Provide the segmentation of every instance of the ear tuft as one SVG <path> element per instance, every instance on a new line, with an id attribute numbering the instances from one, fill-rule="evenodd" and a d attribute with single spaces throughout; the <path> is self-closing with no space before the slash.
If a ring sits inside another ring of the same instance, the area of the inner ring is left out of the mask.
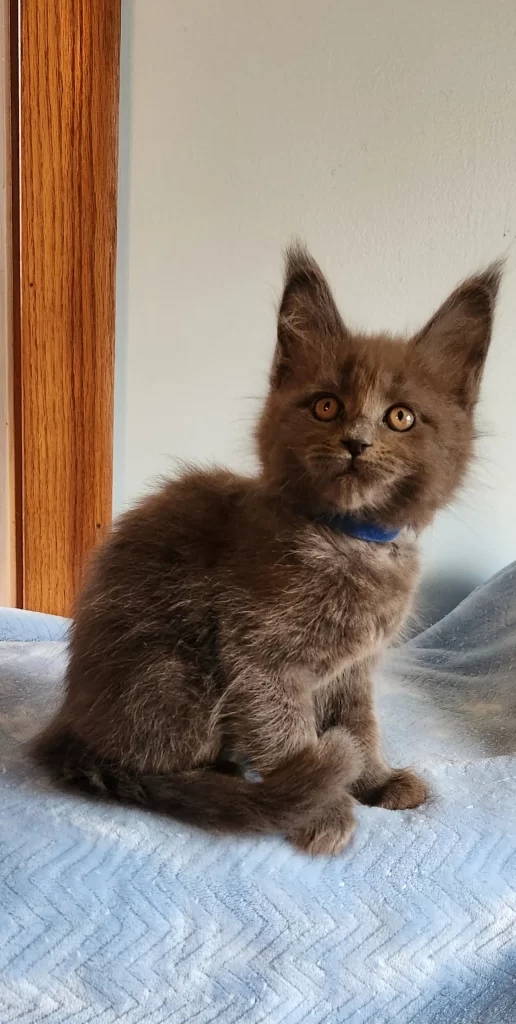
<path id="1" fill-rule="evenodd" d="M 284 255 L 284 265 L 285 269 L 284 280 L 284 293 L 297 284 L 301 286 L 308 284 L 313 281 L 317 281 L 324 280 L 321 270 L 315 260 L 311 255 L 305 245 L 298 238 L 286 247 Z"/>
<path id="2" fill-rule="evenodd" d="M 488 293 L 491 299 L 493 307 L 493 312 L 495 306 L 497 297 L 505 266 L 505 258 L 500 258 L 492 263 L 485 271 L 481 273 L 471 280 L 476 283 L 479 287 L 484 288 Z"/>
<path id="3" fill-rule="evenodd" d="M 417 347 L 438 372 L 443 388 L 447 388 L 462 407 L 471 408 L 476 402 L 483 369 L 490 343 L 497 296 L 505 262 L 501 260 L 494 263 L 483 272 L 468 279 L 459 286 L 437 311 L 424 328 L 410 342 Z"/>
<path id="4" fill-rule="evenodd" d="M 277 344 L 271 376 L 272 387 L 279 387 L 291 374 L 296 365 L 300 368 L 309 361 L 313 363 L 333 341 L 346 335 L 346 330 L 339 313 L 329 286 L 317 263 L 301 243 L 297 240 L 287 248 L 285 254 L 285 272 L 283 293 L 278 313 Z"/>

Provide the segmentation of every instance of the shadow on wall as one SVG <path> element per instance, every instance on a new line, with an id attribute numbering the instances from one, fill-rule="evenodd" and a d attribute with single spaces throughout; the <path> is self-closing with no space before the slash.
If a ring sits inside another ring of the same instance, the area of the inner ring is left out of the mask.
<path id="1" fill-rule="evenodd" d="M 437 622 L 451 611 L 483 581 L 475 577 L 462 574 L 460 576 L 456 574 L 448 576 L 442 573 L 437 575 L 425 574 L 421 583 L 417 601 L 417 615 L 420 630 L 425 629 Z"/>

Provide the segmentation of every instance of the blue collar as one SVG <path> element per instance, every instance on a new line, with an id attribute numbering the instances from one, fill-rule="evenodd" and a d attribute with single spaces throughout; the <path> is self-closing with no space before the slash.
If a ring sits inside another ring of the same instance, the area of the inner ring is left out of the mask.
<path id="1" fill-rule="evenodd" d="M 400 529 L 387 529 L 378 524 L 373 524 L 359 520 L 344 514 L 334 513 L 336 514 L 324 514 L 317 517 L 315 521 L 337 532 L 346 534 L 357 539 L 370 542 L 383 543 L 389 543 L 395 540 L 399 535 Z"/>

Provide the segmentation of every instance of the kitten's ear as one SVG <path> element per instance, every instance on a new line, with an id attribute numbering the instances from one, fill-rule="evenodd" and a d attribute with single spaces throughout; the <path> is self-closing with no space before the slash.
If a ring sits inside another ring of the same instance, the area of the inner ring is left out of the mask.
<path id="1" fill-rule="evenodd" d="M 347 333 L 327 282 L 318 265 L 305 248 L 298 243 L 286 249 L 284 290 L 278 313 L 277 344 L 271 374 L 271 386 L 278 387 L 284 383 L 295 369 L 300 369 L 303 365 L 308 366 L 323 355 L 325 349 L 332 349 L 332 341 L 344 337 Z"/>
<path id="2" fill-rule="evenodd" d="M 483 368 L 490 343 L 496 298 L 503 270 L 503 260 L 493 264 L 483 273 L 471 278 L 458 287 L 439 309 L 423 329 L 412 340 L 411 344 L 415 345 L 428 359 L 438 371 L 443 388 L 449 389 L 457 401 L 465 408 L 470 408 L 476 403 Z"/>

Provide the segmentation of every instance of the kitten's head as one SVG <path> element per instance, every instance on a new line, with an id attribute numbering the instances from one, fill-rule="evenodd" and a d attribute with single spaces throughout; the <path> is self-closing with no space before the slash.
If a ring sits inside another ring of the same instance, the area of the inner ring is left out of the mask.
<path id="1" fill-rule="evenodd" d="M 270 377 L 270 392 L 256 433 L 266 480 L 297 506 L 313 513 L 340 511 L 374 519 L 388 526 L 410 525 L 417 529 L 428 523 L 437 509 L 447 503 L 463 478 L 473 448 L 473 415 L 490 340 L 494 308 L 501 272 L 499 264 L 459 286 L 421 331 L 408 341 L 381 335 L 370 337 L 351 333 L 342 321 L 328 285 L 317 264 L 303 248 L 295 247 L 287 251 L 285 287 L 279 310 L 277 345 Z"/>

